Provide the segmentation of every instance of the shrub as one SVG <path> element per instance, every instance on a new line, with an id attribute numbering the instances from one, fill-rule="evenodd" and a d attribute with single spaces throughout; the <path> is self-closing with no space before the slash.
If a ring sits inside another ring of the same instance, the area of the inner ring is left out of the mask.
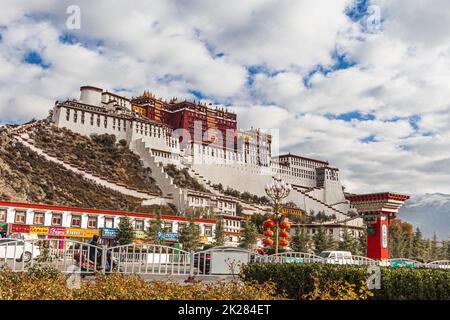
<path id="1" fill-rule="evenodd" d="M 136 275 L 127 275 L 123 276 L 118 274 L 104 275 L 99 275 L 93 280 L 81 280 L 79 288 L 68 288 L 68 276 L 50 267 L 38 265 L 25 272 L 15 272 L 5 269 L 0 269 L 0 299 L 5 300 L 128 300 L 241 300 L 266 300 L 283 297 L 275 295 L 276 289 L 274 284 L 270 282 L 260 284 L 254 281 L 220 281 L 212 283 L 205 283 L 197 281 L 190 283 L 181 283 L 172 279 L 147 281 Z"/>
<path id="2" fill-rule="evenodd" d="M 272 280 L 276 281 L 278 293 L 285 292 L 288 297 L 296 299 L 304 297 L 309 293 L 317 290 L 317 286 L 314 282 L 314 277 L 320 278 L 320 290 L 325 290 L 333 283 L 347 284 L 354 285 L 355 292 L 361 292 L 368 277 L 367 266 L 319 264 L 309 264 L 305 263 L 293 264 L 282 264 L 256 263 L 243 266 L 241 277 L 247 280 L 255 280 L 261 283 Z M 401 300 L 418 299 L 423 300 L 432 299 L 450 300 L 450 271 L 441 269 L 413 268 L 395 268 L 381 267 L 381 289 L 373 291 L 373 299 Z"/>

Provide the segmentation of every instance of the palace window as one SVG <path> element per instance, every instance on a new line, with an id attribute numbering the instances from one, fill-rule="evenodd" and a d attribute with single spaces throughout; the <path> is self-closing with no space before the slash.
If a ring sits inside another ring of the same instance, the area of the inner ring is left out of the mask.
<path id="1" fill-rule="evenodd" d="M 6 222 L 7 216 L 7 209 L 0 209 L 0 222 Z"/>
<path id="2" fill-rule="evenodd" d="M 207 236 L 212 236 L 212 226 L 205 226 L 204 231 L 204 235 Z"/>
<path id="3" fill-rule="evenodd" d="M 89 217 L 88 218 L 88 228 L 93 228 L 93 229 L 97 228 L 97 219 L 98 221 L 97 217 L 91 216 Z"/>
<path id="4" fill-rule="evenodd" d="M 100 115 L 98 115 L 97 118 L 97 126 L 100 127 Z"/>
<path id="5" fill-rule="evenodd" d="M 61 226 L 62 224 L 62 214 L 52 214 L 52 218 L 51 223 L 52 226 Z"/>
<path id="6" fill-rule="evenodd" d="M 70 119 L 70 110 L 68 109 L 66 109 L 66 121 L 69 121 Z"/>
<path id="7" fill-rule="evenodd" d="M 90 123 L 92 127 L 94 124 L 94 116 L 92 113 L 90 120 Z"/>
<path id="8" fill-rule="evenodd" d="M 36 225 L 43 225 L 44 223 L 44 213 L 42 212 L 35 212 L 34 215 L 33 224 Z"/>
<path id="9" fill-rule="evenodd" d="M 105 218 L 105 228 L 114 228 L 114 218 L 110 217 L 106 217 L 108 218 Z"/>
<path id="10" fill-rule="evenodd" d="M 81 227 L 81 215 L 72 215 L 71 224 L 72 227 Z"/>
<path id="11" fill-rule="evenodd" d="M 83 111 L 81 115 L 81 123 L 84 124 L 85 122 L 85 112 Z"/>
<path id="12" fill-rule="evenodd" d="M 107 117 L 105 117 L 104 122 L 104 128 L 107 128 L 108 120 L 107 122 Z"/>
<path id="13" fill-rule="evenodd" d="M 24 211 L 16 211 L 15 214 L 15 223 L 24 224 L 26 220 L 26 212 Z"/>
<path id="14" fill-rule="evenodd" d="M 144 230 L 144 220 L 135 220 L 135 229 L 138 230 Z"/>
<path id="15" fill-rule="evenodd" d="M 173 227 L 172 223 L 168 222 L 165 222 L 164 225 L 164 230 L 167 234 L 168 233 L 172 232 L 173 228 Z"/>
<path id="16" fill-rule="evenodd" d="M 74 113 L 74 123 L 77 123 L 77 117 L 78 115 L 76 110 Z"/>

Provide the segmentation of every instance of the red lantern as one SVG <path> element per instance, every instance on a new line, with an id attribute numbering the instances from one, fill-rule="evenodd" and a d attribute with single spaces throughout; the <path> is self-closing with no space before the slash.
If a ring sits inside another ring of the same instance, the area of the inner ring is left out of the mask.
<path id="1" fill-rule="evenodd" d="M 285 220 L 286 221 L 282 221 L 284 222 L 280 224 L 280 228 L 283 229 L 289 229 L 290 227 L 290 223 Z"/>
<path id="2" fill-rule="evenodd" d="M 283 231 L 278 235 L 281 237 L 285 238 L 289 237 L 289 233 L 285 231 Z"/>
<path id="3" fill-rule="evenodd" d="M 266 246 L 270 246 L 274 243 L 273 242 L 271 239 L 267 238 L 265 240 L 264 238 L 263 244 Z"/>
<path id="4" fill-rule="evenodd" d="M 268 229 L 262 234 L 266 237 L 272 237 L 274 235 L 273 231 L 272 231 L 269 229 Z"/>
<path id="5" fill-rule="evenodd" d="M 283 247 L 290 245 L 288 244 L 290 243 L 286 240 L 281 240 L 280 242 L 279 240 L 279 245 Z"/>
<path id="6" fill-rule="evenodd" d="M 275 227 L 275 222 L 271 219 L 267 219 L 269 220 L 265 220 L 263 224 L 263 227 L 266 228 L 271 228 Z"/>

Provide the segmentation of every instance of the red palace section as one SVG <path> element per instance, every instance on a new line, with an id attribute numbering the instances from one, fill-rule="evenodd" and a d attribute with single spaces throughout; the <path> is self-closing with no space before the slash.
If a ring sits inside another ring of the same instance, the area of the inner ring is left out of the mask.
<path id="1" fill-rule="evenodd" d="M 208 106 L 187 101 L 179 101 L 173 98 L 169 103 L 156 98 L 146 90 L 143 95 L 132 99 L 131 101 L 133 110 L 150 119 L 168 126 L 174 129 L 184 129 L 188 131 L 191 137 L 197 141 L 201 139 L 204 144 L 208 144 L 216 140 L 219 132 L 222 136 L 224 146 L 227 139 L 230 141 L 227 145 L 235 148 L 237 143 L 237 121 L 236 114 Z M 195 123 L 199 128 L 201 125 L 202 134 L 202 138 L 194 136 Z"/>

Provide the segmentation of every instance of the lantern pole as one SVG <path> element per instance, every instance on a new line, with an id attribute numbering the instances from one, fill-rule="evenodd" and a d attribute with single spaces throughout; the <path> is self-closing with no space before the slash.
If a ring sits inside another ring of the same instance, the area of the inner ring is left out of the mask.
<path id="1" fill-rule="evenodd" d="M 273 179 L 276 180 L 266 185 L 265 190 L 266 193 L 273 203 L 274 214 L 275 226 L 276 230 L 275 231 L 275 254 L 278 254 L 279 240 L 279 221 L 280 209 L 282 201 L 288 196 L 291 190 L 291 186 L 280 179 Z"/>

